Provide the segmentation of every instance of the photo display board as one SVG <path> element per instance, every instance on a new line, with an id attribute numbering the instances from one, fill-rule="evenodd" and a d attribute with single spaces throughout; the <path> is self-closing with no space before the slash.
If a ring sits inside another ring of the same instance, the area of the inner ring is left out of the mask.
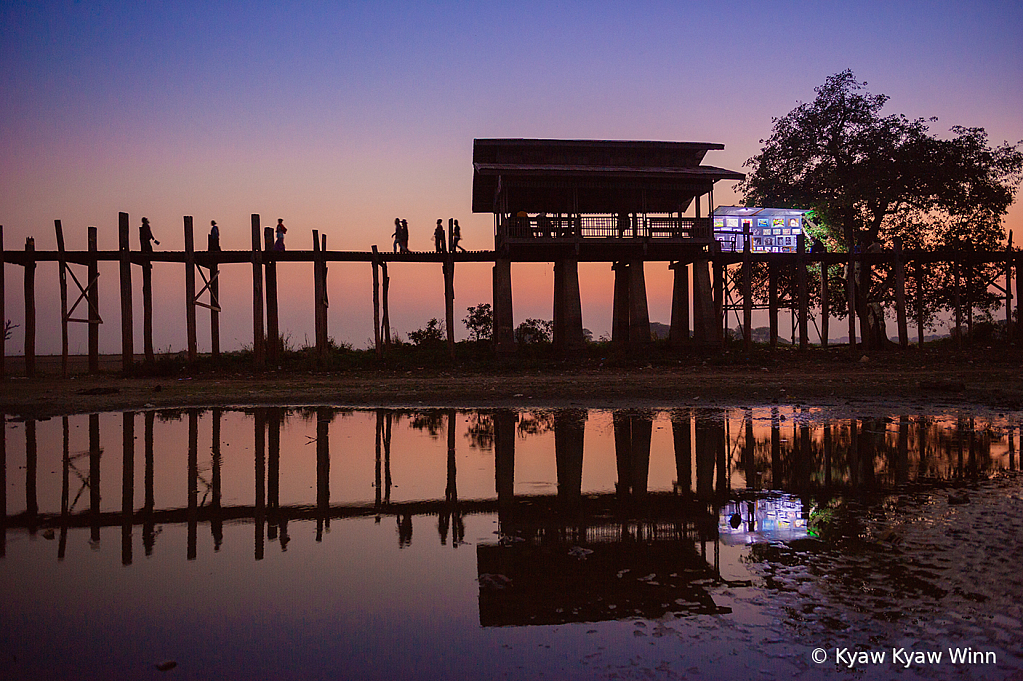
<path id="1" fill-rule="evenodd" d="M 713 216 L 713 229 L 715 239 L 722 243 L 722 251 L 743 251 L 743 234 L 749 232 L 752 241 L 751 248 L 752 252 L 796 252 L 798 247 L 798 237 L 803 233 L 805 216 L 808 211 L 793 209 L 774 209 L 768 208 L 727 206 L 715 208 Z M 809 243 L 805 246 L 809 251 Z"/>

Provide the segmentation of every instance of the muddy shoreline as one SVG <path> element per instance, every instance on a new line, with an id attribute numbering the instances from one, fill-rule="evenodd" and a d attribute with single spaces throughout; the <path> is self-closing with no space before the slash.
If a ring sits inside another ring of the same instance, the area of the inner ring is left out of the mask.
<path id="1" fill-rule="evenodd" d="M 833 352 L 781 352 L 756 362 L 733 357 L 689 358 L 672 365 L 638 365 L 622 368 L 607 368 L 593 362 L 569 363 L 550 362 L 527 370 L 514 365 L 481 367 L 453 366 L 435 369 L 417 368 L 410 370 L 366 369 L 337 372 L 276 371 L 126 378 L 111 370 L 93 376 L 82 371 L 79 357 L 69 379 L 60 379 L 60 357 L 37 358 L 37 378 L 17 378 L 17 364 L 8 360 L 8 377 L 0 383 L 0 411 L 12 417 L 39 417 L 101 411 L 202 406 L 333 404 L 351 406 L 474 407 L 574 407 L 597 408 L 801 404 L 860 410 L 904 408 L 914 411 L 968 407 L 977 412 L 1011 413 L 1023 410 L 1023 361 L 1015 346 L 947 354 L 885 353 L 859 360 Z"/>

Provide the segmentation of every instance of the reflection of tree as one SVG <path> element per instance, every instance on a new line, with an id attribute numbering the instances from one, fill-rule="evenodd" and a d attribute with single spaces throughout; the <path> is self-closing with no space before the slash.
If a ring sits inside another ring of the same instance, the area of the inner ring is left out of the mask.
<path id="1" fill-rule="evenodd" d="M 524 437 L 528 435 L 540 435 L 554 430 L 555 412 L 552 410 L 535 410 L 521 414 L 517 428 L 520 437 Z"/>
<path id="2" fill-rule="evenodd" d="M 466 437 L 469 441 L 471 448 L 477 449 L 487 452 L 493 451 L 494 441 L 494 424 L 493 415 L 489 413 L 477 412 L 471 412 L 468 416 L 468 426 Z"/>
<path id="3" fill-rule="evenodd" d="M 417 430 L 426 430 L 432 439 L 436 439 L 440 434 L 444 425 L 444 412 L 440 410 L 430 410 L 412 412 L 411 417 L 410 427 Z"/>

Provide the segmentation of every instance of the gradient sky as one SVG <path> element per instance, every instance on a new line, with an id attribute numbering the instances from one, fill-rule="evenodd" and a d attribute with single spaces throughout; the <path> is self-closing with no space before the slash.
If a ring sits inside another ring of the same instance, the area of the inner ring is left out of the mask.
<path id="1" fill-rule="evenodd" d="M 470 214 L 472 140 L 480 136 L 723 142 L 725 151 L 710 152 L 704 162 L 739 171 L 771 132 L 772 118 L 785 115 L 830 75 L 850 67 L 870 91 L 892 97 L 885 112 L 938 118 L 931 130 L 944 135 L 952 125 L 985 126 L 993 144 L 1023 140 L 1023 5 L 1012 2 L 761 2 L 730 6 L 715 2 L 227 3 L 6 2 L 0 4 L 0 217 L 7 249 L 21 249 L 30 234 L 39 249 L 54 249 L 53 219 L 62 219 L 69 249 L 85 249 L 87 225 L 99 227 L 100 249 L 116 249 L 117 211 L 130 213 L 134 246 L 140 217 L 148 216 L 163 250 L 183 248 L 182 215 L 195 216 L 198 243 L 210 219 L 218 220 L 226 249 L 249 248 L 249 214 L 259 213 L 265 226 L 285 218 L 290 248 L 310 248 L 312 228 L 327 234 L 329 249 L 389 249 L 394 216 L 409 220 L 413 249 L 427 249 L 436 218 L 459 217 L 466 248 L 492 248 L 492 216 Z M 360 347 L 372 336 L 370 267 L 337 263 L 330 267 L 330 335 Z M 392 266 L 392 328 L 403 334 L 444 313 L 440 265 Z M 179 350 L 185 346 L 183 272 L 179 265 L 156 266 L 156 348 Z M 222 344 L 229 350 L 251 341 L 251 275 L 246 266 L 228 266 L 222 276 Z M 314 333 L 311 265 L 282 265 L 282 327 L 300 347 Z M 552 274 L 550 265 L 518 265 L 513 269 L 515 318 L 551 317 Z M 607 263 L 580 266 L 584 325 L 599 335 L 610 328 L 612 274 Z M 39 354 L 61 351 L 55 264 L 38 267 Z M 101 268 L 102 350 L 119 351 L 116 266 Z M 456 272 L 456 311 L 490 299 L 490 266 L 463 265 Z M 651 320 L 669 322 L 670 281 L 665 263 L 649 263 L 647 273 Z M 21 267 L 6 267 L 7 317 L 22 323 Z M 1005 226 L 1023 240 L 1023 210 L 1014 205 Z M 729 183 L 719 183 L 714 196 L 719 206 L 735 202 Z M 85 352 L 85 328 L 72 328 L 71 352 Z M 209 348 L 205 315 L 200 315 L 200 350 Z M 19 332 L 8 347 L 21 352 Z"/>

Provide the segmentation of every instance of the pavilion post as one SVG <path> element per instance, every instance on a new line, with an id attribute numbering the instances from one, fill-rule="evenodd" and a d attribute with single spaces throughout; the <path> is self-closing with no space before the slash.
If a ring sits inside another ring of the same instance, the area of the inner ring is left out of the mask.
<path id="1" fill-rule="evenodd" d="M 776 349 L 778 344 L 778 268 L 774 260 L 768 261 L 768 303 L 769 325 L 769 341 L 771 349 Z"/>
<path id="2" fill-rule="evenodd" d="M 672 348 L 678 349 L 689 341 L 690 331 L 689 306 L 689 267 L 687 263 L 681 262 L 675 262 L 669 265 L 669 269 L 673 270 L 673 289 L 669 341 Z"/>
<path id="3" fill-rule="evenodd" d="M 744 350 L 748 355 L 752 350 L 752 259 L 750 227 L 747 223 L 743 228 L 743 250 L 742 281 L 743 315 L 743 332 Z"/>
<path id="4" fill-rule="evenodd" d="M 133 353 L 133 335 L 131 269 L 129 234 L 129 213 L 120 212 L 118 223 L 119 255 L 119 271 L 121 324 L 122 371 L 127 374 L 131 369 L 134 360 Z"/>
<path id="5" fill-rule="evenodd" d="M 645 269 L 643 260 L 632 260 L 629 265 L 628 271 L 629 299 L 629 331 L 628 340 L 634 351 L 651 343 L 651 334 L 645 280 Z"/>
<path id="6" fill-rule="evenodd" d="M 515 342 L 513 316 L 511 272 L 511 261 L 506 258 L 496 258 L 493 270 L 493 334 L 496 351 L 501 354 L 515 352 Z"/>
<path id="7" fill-rule="evenodd" d="M 857 348 L 856 335 L 856 255 L 854 249 L 851 248 L 849 252 L 847 279 L 847 310 L 848 332 L 848 340 L 851 350 L 855 353 Z"/>
<path id="8" fill-rule="evenodd" d="M 612 312 L 612 326 L 611 341 L 617 347 L 625 347 L 629 340 L 630 290 L 629 273 L 630 263 L 625 261 L 614 261 L 611 266 L 614 273 L 614 282 Z"/>
<path id="9" fill-rule="evenodd" d="M 720 251 L 715 246 L 715 256 L 713 260 L 713 296 L 715 331 L 718 345 L 720 346 L 723 341 L 724 335 L 724 324 L 727 322 L 724 314 L 724 285 L 725 271 L 727 267 L 720 259 Z"/>
<path id="10" fill-rule="evenodd" d="M 830 307 L 828 283 L 829 270 L 828 269 L 828 264 L 823 258 L 820 262 L 820 279 L 819 283 L 820 289 L 821 313 L 820 336 L 821 347 L 826 348 L 828 344 Z"/>
<path id="11" fill-rule="evenodd" d="M 560 259 L 555 262 L 554 271 L 554 347 L 557 352 L 562 353 L 578 349 L 583 345 L 581 305 L 578 277 L 578 261 L 573 259 Z"/>

